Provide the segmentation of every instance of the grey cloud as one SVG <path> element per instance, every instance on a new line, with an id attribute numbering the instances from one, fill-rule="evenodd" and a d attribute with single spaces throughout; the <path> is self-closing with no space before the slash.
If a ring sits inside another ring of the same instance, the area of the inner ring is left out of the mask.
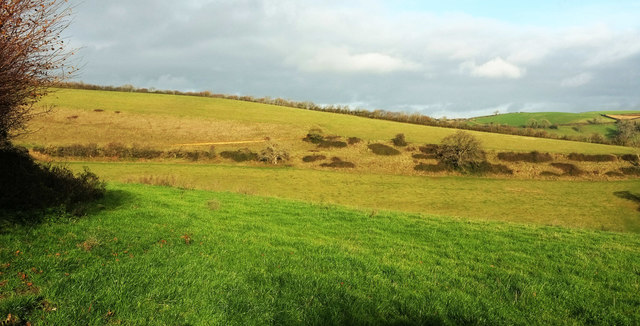
<path id="1" fill-rule="evenodd" d="M 463 14 L 439 15 L 428 13 L 387 12 L 383 2 L 365 5 L 360 2 L 324 2 L 280 0 L 191 0 L 187 1 L 111 0 L 78 3 L 75 20 L 68 33 L 74 45 L 84 47 L 80 53 L 86 64 L 79 79 L 92 83 L 117 85 L 131 83 L 141 87 L 190 90 L 210 90 L 216 92 L 278 97 L 322 103 L 351 103 L 373 109 L 417 111 L 432 115 L 467 116 L 491 110 L 548 110 L 581 111 L 592 109 L 637 109 L 640 97 L 636 90 L 640 84 L 640 29 L 618 29 L 602 24 L 557 29 L 516 25 Z"/>

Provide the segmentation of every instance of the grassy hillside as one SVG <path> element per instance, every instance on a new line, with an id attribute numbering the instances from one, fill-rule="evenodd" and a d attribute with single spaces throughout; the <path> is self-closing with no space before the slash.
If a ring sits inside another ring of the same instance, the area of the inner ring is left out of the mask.
<path id="1" fill-rule="evenodd" d="M 80 143 L 95 143 L 102 145 L 114 142 L 143 144 L 161 148 L 175 147 L 184 144 L 260 140 L 268 137 L 285 143 L 298 141 L 312 128 L 320 128 L 329 134 L 358 137 L 368 141 L 388 140 L 398 133 L 405 133 L 407 141 L 419 144 L 426 143 L 438 143 L 442 138 L 456 131 L 452 129 L 415 125 L 336 114 L 222 99 L 167 95 L 63 89 L 43 100 L 42 106 L 56 106 L 55 113 L 32 120 L 30 127 L 36 131 L 17 140 L 25 145 L 54 145 Z M 612 146 L 477 132 L 471 132 L 483 141 L 486 148 L 491 150 L 530 151 L 534 150 L 561 153 L 577 152 L 584 153 L 630 153 L 633 149 Z"/>
<path id="2" fill-rule="evenodd" d="M 459 220 L 393 213 L 373 214 L 336 207 L 233 194 L 133 185 L 111 185 L 102 208 L 79 220 L 60 220 L 35 226 L 4 228 L 0 234 L 0 316 L 11 314 L 13 321 L 37 324 L 188 324 L 192 325 L 335 324 L 632 324 L 640 323 L 640 239 L 637 235 Z"/>
<path id="3" fill-rule="evenodd" d="M 530 180 L 514 179 L 494 179 L 475 177 L 433 177 L 323 171 L 305 169 L 199 164 L 152 163 L 103 163 L 77 162 L 69 165 L 78 171 L 87 166 L 106 180 L 122 182 L 146 182 L 220 191 L 227 191 L 316 202 L 346 205 L 371 211 L 384 210 L 394 210 L 461 217 L 478 220 L 491 220 L 605 230 L 640 232 L 640 203 L 624 198 L 623 193 L 640 194 L 640 184 L 637 180 L 617 181 Z"/>

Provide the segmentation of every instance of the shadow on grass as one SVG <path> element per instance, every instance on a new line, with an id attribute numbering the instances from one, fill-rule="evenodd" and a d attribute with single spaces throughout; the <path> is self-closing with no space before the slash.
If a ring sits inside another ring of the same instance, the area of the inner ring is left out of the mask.
<path id="1" fill-rule="evenodd" d="M 619 192 L 614 192 L 614 195 L 617 197 L 624 199 L 630 200 L 640 205 L 640 196 L 632 193 L 628 191 L 617 191 Z M 640 207 L 639 205 L 637 210 L 640 211 Z"/>
<path id="2" fill-rule="evenodd" d="M 107 210 L 116 209 L 132 199 L 133 195 L 128 192 L 120 190 L 107 190 L 103 198 L 90 202 L 76 203 L 72 209 L 68 210 L 63 206 L 40 209 L 32 209 L 28 210 L 20 209 L 0 209 L 0 234 L 8 232 L 12 227 L 19 226 L 35 225 L 49 221 L 57 221 L 66 219 L 81 218 L 87 218 L 103 210 Z"/>

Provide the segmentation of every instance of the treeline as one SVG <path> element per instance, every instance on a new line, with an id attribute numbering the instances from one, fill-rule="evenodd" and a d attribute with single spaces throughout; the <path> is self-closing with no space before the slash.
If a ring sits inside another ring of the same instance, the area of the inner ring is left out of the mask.
<path id="1" fill-rule="evenodd" d="M 570 136 L 550 133 L 543 129 L 530 127 L 522 128 L 498 124 L 472 125 L 465 119 L 437 119 L 417 113 L 396 112 L 381 110 L 370 111 L 362 108 L 352 108 L 347 105 L 327 105 L 321 106 L 309 101 L 300 102 L 279 98 L 245 96 L 218 94 L 209 91 L 193 92 L 185 92 L 173 90 L 160 90 L 144 88 L 137 88 L 131 85 L 115 86 L 104 86 L 87 84 L 80 82 L 65 82 L 57 85 L 57 87 L 63 88 L 112 91 L 163 94 L 218 98 L 251 102 L 289 107 L 308 110 L 327 112 L 357 116 L 361 117 L 422 125 L 478 131 L 514 135 L 595 143 L 627 145 L 616 140 L 618 139 L 608 139 L 599 134 Z"/>

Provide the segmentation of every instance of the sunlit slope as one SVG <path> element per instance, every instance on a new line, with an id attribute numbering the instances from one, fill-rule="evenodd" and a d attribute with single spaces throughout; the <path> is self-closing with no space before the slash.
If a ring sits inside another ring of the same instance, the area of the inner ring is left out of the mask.
<path id="1" fill-rule="evenodd" d="M 404 133 L 408 141 L 414 143 L 437 143 L 444 137 L 457 131 L 453 129 L 415 125 L 336 114 L 232 100 L 197 97 L 153 94 L 64 89 L 57 91 L 40 102 L 42 106 L 55 106 L 54 112 L 34 119 L 29 126 L 35 132 L 22 137 L 17 142 L 29 145 L 54 145 L 78 143 L 89 143 L 106 144 L 111 142 L 134 143 L 160 147 L 167 147 L 188 143 L 241 141 L 268 138 L 278 140 L 299 140 L 312 128 L 320 128 L 328 134 L 359 137 L 365 140 L 388 140 L 398 133 Z M 471 132 L 481 139 L 487 149 L 493 150 L 601 153 L 631 153 L 631 148 L 478 132 Z"/>

